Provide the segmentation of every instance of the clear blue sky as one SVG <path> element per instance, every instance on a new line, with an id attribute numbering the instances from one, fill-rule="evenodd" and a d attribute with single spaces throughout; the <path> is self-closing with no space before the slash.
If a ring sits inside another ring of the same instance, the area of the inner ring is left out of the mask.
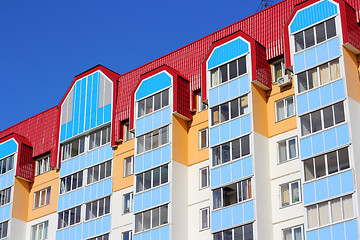
<path id="1" fill-rule="evenodd" d="M 58 104 L 69 86 L 74 76 L 96 65 L 101 64 L 121 74 L 142 65 L 248 16 L 255 13 L 261 0 L 228 0 L 224 1 L 204 0 L 131 1 L 107 0 L 108 1 L 78 0 L 49 1 L 45 0 L 28 0 L 16 1 L 0 0 L 0 102 L 0 131 L 34 115 Z M 273 0 L 274 4 L 280 0 Z"/>

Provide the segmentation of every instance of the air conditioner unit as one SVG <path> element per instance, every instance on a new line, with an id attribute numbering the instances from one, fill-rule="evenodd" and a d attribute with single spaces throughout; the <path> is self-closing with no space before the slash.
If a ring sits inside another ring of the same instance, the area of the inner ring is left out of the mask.
<path id="1" fill-rule="evenodd" d="M 288 75 L 284 75 L 280 77 L 277 80 L 277 84 L 280 88 L 281 87 L 285 86 L 291 83 L 291 79 Z"/>

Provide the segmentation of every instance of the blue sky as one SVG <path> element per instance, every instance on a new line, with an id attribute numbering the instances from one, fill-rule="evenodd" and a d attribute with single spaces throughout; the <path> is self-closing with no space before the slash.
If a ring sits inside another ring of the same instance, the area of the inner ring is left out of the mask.
<path id="1" fill-rule="evenodd" d="M 58 104 L 69 86 L 74 76 L 96 65 L 101 64 L 121 74 L 162 56 L 211 33 L 255 13 L 261 0 L 253 0 L 249 1 L 239 0 L 216 1 L 212 0 L 122 1 L 117 0 L 99 1 L 90 0 L 54 1 L 37 0 L 31 1 L 12 1 L 0 0 L 0 31 L 1 35 L 0 46 L 0 120 L 0 131 L 34 115 Z M 273 0 L 274 4 L 280 0 Z"/>

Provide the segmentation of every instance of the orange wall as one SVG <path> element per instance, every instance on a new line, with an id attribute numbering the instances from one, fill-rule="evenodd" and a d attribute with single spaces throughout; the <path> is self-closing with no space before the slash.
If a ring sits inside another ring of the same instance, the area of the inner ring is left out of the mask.
<path id="1" fill-rule="evenodd" d="M 35 177 L 34 183 L 32 184 L 29 196 L 28 203 L 29 203 L 28 208 L 28 222 L 33 220 L 53 213 L 57 211 L 57 202 L 59 194 L 59 170 L 52 170 L 50 171 Z M 34 193 L 41 190 L 46 188 L 50 186 L 51 188 L 50 204 L 33 210 L 34 198 Z"/>
<path id="2" fill-rule="evenodd" d="M 173 121 L 172 127 L 173 131 L 172 132 L 172 160 L 176 161 L 184 165 L 188 165 L 188 132 L 187 121 L 181 118 L 174 115 L 172 117 L 172 123 Z"/>
<path id="3" fill-rule="evenodd" d="M 346 83 L 348 96 L 354 100 L 360 103 L 360 88 L 358 71 L 359 71 L 358 61 L 358 57 L 353 53 L 349 50 L 347 48 L 343 47 L 344 64 L 345 68 Z"/>
<path id="4" fill-rule="evenodd" d="M 114 156 L 113 161 L 113 192 L 117 191 L 133 186 L 134 182 L 134 175 L 131 175 L 127 177 L 124 177 L 124 159 L 126 158 L 134 155 L 134 151 L 135 139 L 134 139 L 127 141 L 120 144 L 118 146 L 113 152 Z"/>
<path id="5" fill-rule="evenodd" d="M 24 180 L 17 178 L 15 178 L 14 189 L 13 203 L 12 212 L 12 217 L 22 221 L 28 221 L 29 196 L 30 188 L 31 183 L 28 182 Z"/>

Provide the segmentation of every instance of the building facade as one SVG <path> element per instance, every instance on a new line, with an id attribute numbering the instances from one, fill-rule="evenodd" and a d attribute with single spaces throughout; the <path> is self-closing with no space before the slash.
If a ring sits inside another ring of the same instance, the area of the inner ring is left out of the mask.
<path id="1" fill-rule="evenodd" d="M 119 74 L 100 65 L 94 67 L 76 76 L 59 104 L 0 132 L 0 240 L 74 239 L 103 240 L 180 240 L 184 239 L 241 240 L 265 239 L 300 240 L 359 240 L 360 197 L 357 190 L 360 185 L 360 139 L 356 133 L 359 129 L 360 109 L 359 57 L 360 51 L 360 0 L 285 0 L 264 10 L 127 73 Z"/>

